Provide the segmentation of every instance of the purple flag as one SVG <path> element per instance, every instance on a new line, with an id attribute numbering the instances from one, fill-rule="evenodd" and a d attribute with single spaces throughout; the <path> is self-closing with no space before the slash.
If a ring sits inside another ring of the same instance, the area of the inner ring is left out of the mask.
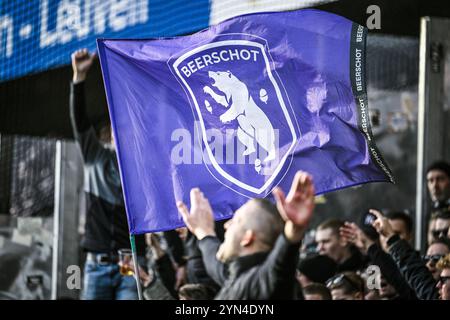
<path id="1" fill-rule="evenodd" d="M 318 194 L 369 182 L 393 181 L 393 176 L 375 145 L 370 128 L 365 79 L 365 44 L 367 29 L 339 16 L 315 10 L 302 10 L 287 12 L 253 14 L 236 17 L 192 35 L 165 39 L 135 40 L 98 39 L 98 47 L 118 156 L 130 231 L 135 234 L 173 229 L 184 225 L 175 204 L 178 199 L 188 203 L 190 188 L 200 187 L 210 201 L 217 220 L 226 218 L 251 197 L 271 197 L 271 190 L 278 185 L 287 190 L 296 171 L 303 170 L 312 174 Z"/>

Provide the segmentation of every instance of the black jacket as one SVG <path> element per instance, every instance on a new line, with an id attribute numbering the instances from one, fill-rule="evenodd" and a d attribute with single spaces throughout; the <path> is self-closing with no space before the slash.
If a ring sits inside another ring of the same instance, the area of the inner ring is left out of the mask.
<path id="1" fill-rule="evenodd" d="M 372 244 L 368 249 L 367 254 L 371 262 L 372 263 L 380 268 L 381 273 L 388 283 L 394 287 L 398 295 L 396 299 L 401 300 L 416 300 L 417 297 L 414 291 L 409 285 L 401 273 L 392 257 L 382 249 L 380 245 L 376 244 Z"/>
<path id="2" fill-rule="evenodd" d="M 414 250 L 407 241 L 401 240 L 399 236 L 395 235 L 388 240 L 389 252 L 403 276 L 414 290 L 419 299 L 430 300 L 434 300 L 439 299 L 439 293 L 436 287 L 437 284 L 432 275 L 427 268 L 420 255 L 416 250 Z"/>
<path id="3" fill-rule="evenodd" d="M 346 260 L 337 266 L 337 273 L 343 272 L 346 271 L 350 271 L 355 272 L 365 268 L 367 264 L 367 260 L 356 247 L 352 246 L 353 247 L 350 247 L 351 252 L 351 256 Z"/>
<path id="4" fill-rule="evenodd" d="M 84 82 L 76 84 L 71 83 L 70 106 L 70 115 L 75 138 L 81 150 L 84 162 L 84 188 L 87 206 L 85 232 L 82 242 L 82 246 L 86 251 L 100 253 L 117 254 L 117 250 L 123 248 L 130 248 L 129 233 L 117 161 L 115 151 L 101 145 L 97 138 L 95 131 L 87 115 L 86 106 Z M 143 256 L 145 252 L 145 242 L 143 236 L 137 236 L 136 241 L 138 253 Z"/>
<path id="5" fill-rule="evenodd" d="M 228 265 L 222 263 L 216 259 L 216 254 L 220 244 L 218 238 L 209 236 L 199 241 L 199 245 L 208 274 L 222 287 L 215 299 L 226 300 L 233 300 L 252 299 L 256 300 L 277 299 L 293 299 L 297 297 L 298 283 L 295 278 L 295 271 L 298 260 L 298 253 L 300 244 L 290 244 L 283 234 L 279 236 L 271 252 L 265 252 L 239 257 Z"/>

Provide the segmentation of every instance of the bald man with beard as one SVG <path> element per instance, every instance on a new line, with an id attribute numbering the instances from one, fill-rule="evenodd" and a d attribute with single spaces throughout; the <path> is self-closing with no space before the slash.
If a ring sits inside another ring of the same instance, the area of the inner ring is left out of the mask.
<path id="1" fill-rule="evenodd" d="M 299 287 L 295 278 L 295 274 L 300 244 L 312 215 L 314 207 L 314 188 L 311 176 L 303 172 L 297 172 L 288 195 L 286 197 L 280 188 L 275 189 L 276 206 L 266 199 L 252 199 L 238 209 L 231 220 L 225 224 L 225 239 L 222 244 L 215 235 L 213 213 L 208 201 L 199 189 L 191 189 L 191 207 L 190 211 L 181 201 L 177 204 L 181 215 L 190 231 L 197 237 L 208 274 L 222 287 L 216 298 L 221 300 L 236 299 L 291 299 L 296 298 Z"/>

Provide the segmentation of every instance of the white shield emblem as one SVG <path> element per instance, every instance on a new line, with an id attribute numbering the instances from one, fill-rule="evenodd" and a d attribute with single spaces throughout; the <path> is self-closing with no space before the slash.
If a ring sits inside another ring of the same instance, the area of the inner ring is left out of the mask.
<path id="1" fill-rule="evenodd" d="M 218 36 L 213 43 L 199 44 L 170 58 L 168 62 L 169 67 L 186 92 L 197 122 L 197 129 L 201 138 L 199 142 L 203 152 L 203 160 L 209 171 L 218 181 L 235 191 L 249 197 L 264 197 L 277 185 L 288 169 L 292 159 L 292 153 L 300 135 L 299 128 L 286 91 L 268 51 L 268 44 L 266 40 L 255 36 L 244 34 L 231 34 Z"/>

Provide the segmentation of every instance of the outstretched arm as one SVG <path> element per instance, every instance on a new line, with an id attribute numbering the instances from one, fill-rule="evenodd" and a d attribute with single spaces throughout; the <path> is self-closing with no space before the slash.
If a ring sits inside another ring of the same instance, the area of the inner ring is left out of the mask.
<path id="1" fill-rule="evenodd" d="M 191 207 L 190 211 L 187 207 L 182 201 L 178 201 L 177 204 L 178 209 L 188 229 L 196 236 L 198 240 L 202 240 L 205 236 L 216 236 L 215 231 L 214 224 L 215 226 L 212 210 L 208 200 L 204 195 L 198 188 L 193 188 L 190 193 Z"/>
<path id="2" fill-rule="evenodd" d="M 84 82 L 86 78 L 95 56 L 94 55 L 90 55 L 86 48 L 74 52 L 71 57 L 72 61 L 73 73 L 70 96 L 70 113 L 71 121 L 74 137 L 80 146 L 84 160 L 88 162 L 96 157 L 95 156 L 100 149 L 100 145 L 96 136 L 95 131 L 87 115 L 86 107 L 85 90 Z"/>
<path id="3" fill-rule="evenodd" d="M 403 276 L 415 292 L 418 298 L 427 300 L 440 298 L 436 286 L 436 282 L 429 271 L 421 258 L 419 253 L 414 250 L 405 240 L 400 239 L 398 235 L 396 235 L 391 226 L 389 220 L 376 210 L 371 210 L 369 211 L 378 218 L 372 224 L 379 234 L 387 239 L 387 243 L 389 247 L 389 252 Z"/>

